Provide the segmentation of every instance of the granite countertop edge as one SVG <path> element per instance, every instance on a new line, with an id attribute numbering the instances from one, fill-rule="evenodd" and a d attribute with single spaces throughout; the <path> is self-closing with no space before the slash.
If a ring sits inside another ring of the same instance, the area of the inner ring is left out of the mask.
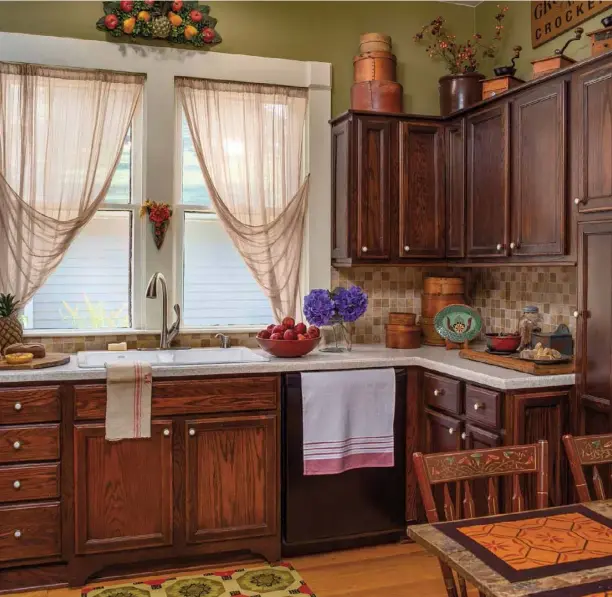
<path id="1" fill-rule="evenodd" d="M 534 388 L 571 386 L 575 384 L 575 374 L 536 376 L 460 358 L 457 350 L 448 351 L 443 348 L 426 346 L 416 349 L 388 349 L 381 345 L 357 345 L 351 353 L 335 354 L 314 352 L 304 358 L 290 359 L 279 359 L 272 357 L 268 362 L 223 364 L 188 366 L 154 366 L 153 371 L 154 378 L 205 377 L 227 375 L 248 375 L 392 367 L 419 367 L 485 386 L 508 391 Z M 105 369 L 80 369 L 74 355 L 69 364 L 47 369 L 11 371 L 0 371 L 0 387 L 4 384 L 24 383 L 104 381 L 106 376 Z M 260 350 L 254 350 L 257 354 L 265 355 Z"/>

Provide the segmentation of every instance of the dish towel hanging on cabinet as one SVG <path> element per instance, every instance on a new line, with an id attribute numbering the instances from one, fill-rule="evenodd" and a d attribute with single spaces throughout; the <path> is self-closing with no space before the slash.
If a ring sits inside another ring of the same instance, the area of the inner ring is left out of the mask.
<path id="1" fill-rule="evenodd" d="M 394 457 L 395 370 L 390 369 L 378 369 L 305 373 L 301 373 L 303 410 L 303 441 L 304 475 L 338 474 L 351 469 L 377 467 L 394 467 Z"/>
<path id="2" fill-rule="evenodd" d="M 106 366 L 107 380 L 106 430 L 105 436 L 107 440 L 114 441 L 135 438 L 151 438 L 151 405 L 152 383 L 152 369 L 150 364 L 141 362 L 135 362 L 126 364 L 111 364 Z"/>

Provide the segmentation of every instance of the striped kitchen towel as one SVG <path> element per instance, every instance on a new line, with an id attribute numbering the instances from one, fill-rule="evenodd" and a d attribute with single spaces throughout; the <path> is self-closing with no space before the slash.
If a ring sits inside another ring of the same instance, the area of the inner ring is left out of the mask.
<path id="1" fill-rule="evenodd" d="M 304 475 L 338 474 L 351 469 L 377 467 L 394 467 L 395 371 L 390 369 L 377 369 L 306 373 L 301 373 L 303 408 L 303 443 Z"/>
<path id="2" fill-rule="evenodd" d="M 112 441 L 134 438 L 151 438 L 151 405 L 152 383 L 152 370 L 150 364 L 141 362 L 123 364 L 110 364 L 106 366 L 107 379 L 106 431 L 105 436 L 107 440 Z"/>

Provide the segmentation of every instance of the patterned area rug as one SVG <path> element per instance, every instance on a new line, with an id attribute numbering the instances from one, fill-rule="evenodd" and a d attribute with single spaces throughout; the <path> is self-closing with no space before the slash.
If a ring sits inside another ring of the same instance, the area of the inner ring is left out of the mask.
<path id="1" fill-rule="evenodd" d="M 246 569 L 236 569 L 190 577 L 162 578 L 123 585 L 86 587 L 82 591 L 82 597 L 289 597 L 293 596 L 304 597 L 316 597 L 314 593 L 290 564 L 282 563 L 276 566 L 270 566 Z"/>

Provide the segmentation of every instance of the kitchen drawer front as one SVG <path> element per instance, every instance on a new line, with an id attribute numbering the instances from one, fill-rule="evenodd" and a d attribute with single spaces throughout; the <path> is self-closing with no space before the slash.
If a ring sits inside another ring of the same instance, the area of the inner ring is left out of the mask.
<path id="1" fill-rule="evenodd" d="M 40 423 L 60 421 L 60 402 L 59 395 L 60 391 L 58 386 L 52 387 L 13 388 L 7 389 L 0 389 L 0 423 L 7 424 Z"/>
<path id="2" fill-rule="evenodd" d="M 60 432 L 59 425 L 18 426 L 9 426 L 0 428 L 0 463 L 9 463 L 54 460 L 59 459 L 60 449 Z"/>
<path id="3" fill-rule="evenodd" d="M 187 414 L 203 414 L 242 411 L 273 410 L 277 408 L 279 397 L 279 376 L 264 376 L 237 378 L 192 380 L 182 381 L 154 382 L 152 393 L 152 416 L 167 416 Z M 75 387 L 75 419 L 80 420 L 105 419 L 106 403 L 106 386 L 102 384 L 79 386 Z"/>
<path id="4" fill-rule="evenodd" d="M 501 427 L 500 413 L 501 409 L 501 393 L 466 384 L 466 395 L 465 399 L 466 413 L 466 417 L 471 420 L 481 423 L 490 427 L 497 428 Z"/>
<path id="5" fill-rule="evenodd" d="M 424 384 L 425 402 L 428 406 L 432 406 L 452 413 L 461 414 L 461 383 L 460 381 L 427 372 L 424 375 Z"/>
<path id="6" fill-rule="evenodd" d="M 59 463 L 52 464 L 10 466 L 0 467 L 0 502 L 12 502 L 42 500 L 60 497 Z"/>
<path id="7" fill-rule="evenodd" d="M 61 540 L 60 507 L 59 503 L 45 505 L 4 507 L 0 508 L 0 562 L 20 561 L 24 560 L 50 558 L 60 556 L 61 552 Z"/>

